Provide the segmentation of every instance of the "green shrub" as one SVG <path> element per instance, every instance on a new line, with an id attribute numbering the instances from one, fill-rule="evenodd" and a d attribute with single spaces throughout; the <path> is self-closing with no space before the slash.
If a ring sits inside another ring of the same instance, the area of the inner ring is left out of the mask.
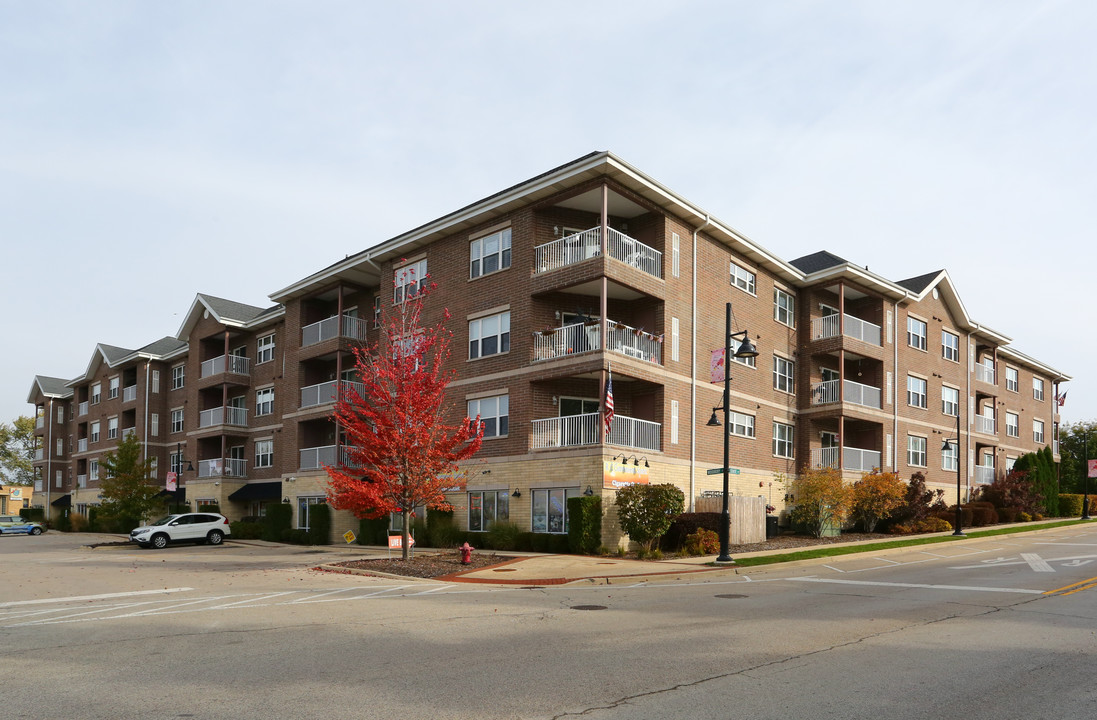
<path id="1" fill-rule="evenodd" d="M 906 523 L 893 524 L 889 531 L 896 534 L 911 534 L 922 533 L 941 532 L 952 530 L 953 526 L 949 521 L 937 516 L 932 516 L 917 520 L 911 520 Z"/>
<path id="2" fill-rule="evenodd" d="M 447 511 L 427 509 L 427 517 L 425 541 L 429 543 L 429 547 L 440 548 L 447 548 L 459 546 L 464 540 L 458 541 L 463 532 L 455 525 L 453 511 Z"/>
<path id="3" fill-rule="evenodd" d="M 219 513 L 221 512 L 220 508 L 218 504 L 203 504 L 197 506 L 196 512 L 202 512 Z"/>
<path id="4" fill-rule="evenodd" d="M 639 560 L 645 560 L 648 556 L 650 552 L 647 548 L 639 544 L 636 549 L 636 558 Z"/>
<path id="5" fill-rule="evenodd" d="M 487 541 L 490 548 L 497 550 L 512 550 L 516 548 L 517 542 L 517 538 L 522 532 L 519 526 L 515 523 L 508 521 L 494 521 L 489 524 L 487 534 Z"/>
<path id="6" fill-rule="evenodd" d="M 429 534 L 427 530 L 427 522 L 425 518 L 415 517 L 412 521 L 410 533 L 412 537 L 416 540 L 416 547 L 434 547 L 430 542 Z"/>
<path id="7" fill-rule="evenodd" d="M 569 538 L 567 534 L 554 534 L 549 535 L 548 552 L 555 554 L 569 554 Z"/>
<path id="8" fill-rule="evenodd" d="M 87 514 L 88 524 L 88 531 L 93 532 L 103 532 L 100 528 L 98 516 L 100 515 L 100 510 L 98 506 L 89 506 Z"/>
<path id="9" fill-rule="evenodd" d="M 667 531 L 674 519 L 684 511 L 684 493 L 673 484 L 665 484 L 633 485 L 618 490 L 615 501 L 621 529 L 634 541 L 650 550 Z"/>
<path id="10" fill-rule="evenodd" d="M 542 553 L 549 552 L 549 543 L 550 535 L 542 533 L 532 533 L 530 539 L 531 551 Z"/>
<path id="11" fill-rule="evenodd" d="M 53 527 L 59 531 L 64 532 L 72 532 L 72 526 L 70 510 L 64 510 L 55 516 L 52 521 Z"/>
<path id="12" fill-rule="evenodd" d="M 331 541 L 331 509 L 327 502 L 310 506 L 309 511 L 309 517 L 310 527 L 308 531 L 310 545 L 328 545 Z"/>
<path id="13" fill-rule="evenodd" d="M 374 545 L 387 546 L 387 538 L 389 523 L 389 518 L 387 515 L 379 518 L 369 519 L 360 519 L 356 542 L 360 545 Z"/>
<path id="14" fill-rule="evenodd" d="M 722 513 L 714 512 L 696 512 L 692 513 L 682 513 L 672 522 L 670 528 L 660 541 L 660 547 L 665 550 L 677 550 L 682 549 L 686 546 L 687 538 L 699 529 L 705 529 L 719 535 Z"/>
<path id="15" fill-rule="evenodd" d="M 284 543 L 302 545 L 309 545 L 309 534 L 307 530 L 296 528 L 284 528 L 280 535 L 279 540 Z"/>
<path id="16" fill-rule="evenodd" d="M 522 552 L 528 552 L 532 551 L 532 546 L 534 533 L 528 531 L 524 531 L 517 536 L 515 550 Z"/>
<path id="17" fill-rule="evenodd" d="M 1084 496 L 1083 494 L 1061 494 L 1058 496 L 1059 502 L 1059 511 L 1061 517 L 1080 517 L 1082 513 Z"/>
<path id="18" fill-rule="evenodd" d="M 87 517 L 83 514 L 72 512 L 69 516 L 70 525 L 72 532 L 86 532 L 89 525 Z"/>
<path id="19" fill-rule="evenodd" d="M 235 521 L 230 523 L 230 534 L 233 539 L 261 539 L 264 527 L 262 523 L 256 522 Z"/>
<path id="20" fill-rule="evenodd" d="M 21 518 L 28 521 L 44 523 L 45 521 L 45 509 L 40 507 L 31 507 L 29 508 L 20 508 L 18 513 Z"/>
<path id="21" fill-rule="evenodd" d="M 1012 523 L 1016 521 L 1016 518 L 1019 511 L 1015 508 L 998 508 L 997 511 L 1000 523 Z"/>
<path id="22" fill-rule="evenodd" d="M 579 496 L 567 498 L 567 509 L 569 521 L 568 538 L 569 542 L 569 551 L 573 553 L 593 554 L 601 543 L 602 507 L 602 498 L 598 496 Z"/>
<path id="23" fill-rule="evenodd" d="M 291 529 L 293 508 L 291 504 L 281 503 L 269 504 L 266 508 L 266 514 L 264 518 L 264 529 L 261 539 L 273 542 L 281 542 L 284 531 Z"/>
<path id="24" fill-rule="evenodd" d="M 988 525 L 997 524 L 999 520 L 997 512 L 994 506 L 988 502 L 972 502 L 962 506 L 965 513 L 964 521 L 968 526 L 975 527 L 983 527 Z M 970 510 L 971 514 L 970 521 L 967 518 L 966 511 Z"/>

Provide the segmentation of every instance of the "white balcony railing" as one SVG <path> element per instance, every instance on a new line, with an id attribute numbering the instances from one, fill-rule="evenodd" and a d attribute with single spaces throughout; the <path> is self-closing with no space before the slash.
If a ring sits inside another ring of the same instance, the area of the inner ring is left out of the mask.
<path id="1" fill-rule="evenodd" d="M 307 347 L 340 336 L 357 340 L 365 340 L 368 322 L 360 318 L 344 314 L 340 325 L 338 316 L 333 316 L 302 328 L 302 347 Z"/>
<path id="2" fill-rule="evenodd" d="M 876 468 L 881 467 L 881 452 L 858 448 L 843 447 L 843 469 L 862 472 L 869 472 Z M 812 466 L 817 467 L 830 467 L 837 468 L 839 460 L 839 448 L 835 447 L 817 448 L 812 450 Z"/>
<path id="3" fill-rule="evenodd" d="M 995 419 L 992 415 L 990 417 L 979 415 L 974 416 L 974 428 L 976 432 L 987 434 L 995 435 Z"/>
<path id="4" fill-rule="evenodd" d="M 218 425 L 247 426 L 247 411 L 245 408 L 233 407 L 218 407 L 207 410 L 201 411 L 199 415 L 199 427 L 204 428 Z"/>
<path id="5" fill-rule="evenodd" d="M 645 361 L 660 364 L 662 343 L 659 337 L 640 329 L 630 327 L 621 323 L 611 323 L 607 323 L 607 346 L 612 351 L 626 356 Z"/>
<path id="6" fill-rule="evenodd" d="M 532 420 L 531 449 L 541 449 L 600 444 L 600 429 L 602 421 L 602 413 L 598 412 L 578 415 Z M 660 449 L 660 424 L 615 414 L 606 443 L 632 448 L 656 451 Z"/>
<path id="7" fill-rule="evenodd" d="M 45 423 L 44 416 L 38 416 L 36 419 L 36 429 L 40 429 L 44 428 Z"/>
<path id="8" fill-rule="evenodd" d="M 35 449 L 34 456 L 34 460 L 44 460 L 44 449 L 40 447 Z"/>
<path id="9" fill-rule="evenodd" d="M 300 463 L 300 470 L 320 469 L 325 466 L 334 466 L 337 455 L 341 460 L 341 465 L 348 467 L 354 467 L 346 446 L 340 447 L 331 445 L 299 449 Z"/>
<path id="10" fill-rule="evenodd" d="M 122 393 L 123 397 L 123 402 L 128 402 L 135 401 L 137 397 L 137 385 L 125 386 Z"/>
<path id="11" fill-rule="evenodd" d="M 201 368 L 200 377 L 204 378 L 219 374 L 228 373 L 243 375 L 250 375 L 250 359 L 245 357 L 232 355 L 226 356 L 219 356 L 205 361 L 201 363 Z"/>
<path id="12" fill-rule="evenodd" d="M 995 375 L 994 368 L 981 364 L 977 364 L 975 367 L 975 376 L 977 380 L 993 385 L 995 384 Z"/>
<path id="13" fill-rule="evenodd" d="M 533 357 L 534 361 L 553 359 L 600 349 L 600 330 L 597 324 L 585 325 L 581 322 L 556 328 L 550 333 L 546 331 L 535 334 L 533 346 Z"/>
<path id="14" fill-rule="evenodd" d="M 306 408 L 333 403 L 338 399 L 337 390 L 337 381 L 329 381 L 324 383 L 303 387 L 301 391 L 301 397 L 300 408 Z M 339 386 L 344 392 L 352 387 L 360 396 L 364 391 L 364 386 L 361 382 L 345 381 L 339 381 Z"/>
<path id="15" fill-rule="evenodd" d="M 77 448 L 78 452 L 86 452 L 88 449 L 88 438 L 79 438 L 77 442 Z"/>
<path id="16" fill-rule="evenodd" d="M 861 319 L 848 314 L 844 314 L 844 330 L 842 335 L 877 346 L 881 345 L 881 330 L 880 326 Z M 839 315 L 835 315 L 812 319 L 812 339 L 817 340 L 835 337 L 839 336 Z"/>
<path id="17" fill-rule="evenodd" d="M 87 415 L 89 411 L 89 403 L 86 401 L 79 403 L 78 408 L 78 415 L 83 416 Z"/>
<path id="18" fill-rule="evenodd" d="M 199 478 L 220 477 L 228 477 L 241 478 L 246 477 L 246 460 L 238 458 L 216 458 L 199 461 L 197 470 Z"/>
<path id="19" fill-rule="evenodd" d="M 578 263 L 601 254 L 601 227 L 599 226 L 566 236 L 535 248 L 535 273 L 541 273 Z M 609 227 L 607 242 L 607 251 L 609 256 L 655 277 L 661 277 L 662 253 L 619 231 Z"/>
<path id="20" fill-rule="evenodd" d="M 977 465 L 974 469 L 975 473 L 974 478 L 976 484 L 989 484 L 993 482 L 995 478 L 995 468 L 992 466 L 981 466 Z"/>
<path id="21" fill-rule="evenodd" d="M 136 431 L 135 427 L 128 427 L 121 430 L 121 438 L 125 439 L 133 435 L 135 435 Z"/>
<path id="22" fill-rule="evenodd" d="M 844 390 L 842 399 L 848 403 L 875 408 L 881 408 L 881 389 L 849 380 L 845 380 L 843 386 Z M 811 384 L 811 404 L 816 405 L 830 404 L 839 402 L 838 380 L 830 380 Z"/>
<path id="23" fill-rule="evenodd" d="M 88 476 L 87 474 L 78 474 L 77 477 L 77 487 L 82 489 L 87 488 Z"/>

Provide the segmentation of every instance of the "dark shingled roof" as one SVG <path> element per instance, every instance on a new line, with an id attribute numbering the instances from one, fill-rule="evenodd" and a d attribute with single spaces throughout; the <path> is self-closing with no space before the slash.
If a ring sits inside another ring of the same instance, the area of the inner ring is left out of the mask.
<path id="1" fill-rule="evenodd" d="M 827 251 L 820 251 L 791 261 L 789 263 L 806 274 L 811 274 L 829 268 L 848 263 L 848 261 Z"/>
<path id="2" fill-rule="evenodd" d="M 44 395 L 55 395 L 64 397 L 72 395 L 72 390 L 65 385 L 70 381 L 65 379 L 39 375 L 34 378 Z"/>
<path id="3" fill-rule="evenodd" d="M 104 344 L 100 342 L 99 347 L 108 363 L 112 364 L 123 358 L 133 354 L 134 350 Z"/>
<path id="4" fill-rule="evenodd" d="M 939 276 L 942 270 L 937 270 L 923 275 L 903 280 L 897 281 L 897 284 L 913 292 L 918 293 L 923 292 L 930 283 Z"/>
<path id="5" fill-rule="evenodd" d="M 184 348 L 187 347 L 187 343 L 170 336 L 155 341 L 141 348 L 139 352 L 143 352 L 154 355 L 167 355 Z"/>
<path id="6" fill-rule="evenodd" d="M 270 310 L 204 294 L 200 294 L 200 296 L 216 314 L 222 318 L 247 322 L 271 311 Z"/>

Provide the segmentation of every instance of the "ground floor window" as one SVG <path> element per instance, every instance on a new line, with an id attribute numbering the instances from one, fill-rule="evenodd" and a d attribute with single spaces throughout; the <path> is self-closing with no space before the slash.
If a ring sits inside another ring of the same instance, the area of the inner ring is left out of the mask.
<path id="1" fill-rule="evenodd" d="M 470 531 L 486 531 L 492 522 L 509 520 L 509 495 L 507 491 L 480 491 L 468 493 L 469 507 L 468 527 Z"/>
<path id="2" fill-rule="evenodd" d="M 269 501 L 253 501 L 250 505 L 249 514 L 250 516 L 259 517 L 265 517 L 267 506 Z"/>
<path id="3" fill-rule="evenodd" d="M 323 504 L 327 501 L 325 496 L 312 496 L 308 497 L 298 497 L 298 517 L 297 528 L 306 530 L 310 529 L 310 515 L 311 507 L 317 505 Z"/>
<path id="4" fill-rule="evenodd" d="M 579 488 L 571 488 L 539 489 L 533 490 L 532 507 L 532 532 L 537 533 L 567 533 L 568 529 L 567 506 L 567 498 L 580 495 Z"/>

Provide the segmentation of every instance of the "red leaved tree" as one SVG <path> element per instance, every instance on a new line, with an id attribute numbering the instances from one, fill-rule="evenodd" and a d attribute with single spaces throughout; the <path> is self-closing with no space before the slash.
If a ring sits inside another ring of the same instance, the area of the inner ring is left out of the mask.
<path id="1" fill-rule="evenodd" d="M 453 485 L 457 463 L 474 455 L 481 447 L 483 430 L 478 418 L 472 422 L 466 417 L 459 425 L 445 425 L 445 391 L 455 372 L 445 368 L 452 334 L 444 326 L 450 315 L 446 310 L 442 321 L 432 327 L 421 327 L 420 318 L 427 290 L 421 282 L 418 295 L 396 306 L 385 322 L 385 342 L 355 352 L 360 391 L 348 385 L 335 405 L 334 416 L 345 431 L 347 438 L 343 463 L 325 468 L 329 475 L 328 499 L 333 508 L 349 510 L 358 518 L 378 518 L 397 511 L 403 515 L 402 558 L 409 558 L 409 526 L 414 507 L 450 510 L 442 489 Z"/>

